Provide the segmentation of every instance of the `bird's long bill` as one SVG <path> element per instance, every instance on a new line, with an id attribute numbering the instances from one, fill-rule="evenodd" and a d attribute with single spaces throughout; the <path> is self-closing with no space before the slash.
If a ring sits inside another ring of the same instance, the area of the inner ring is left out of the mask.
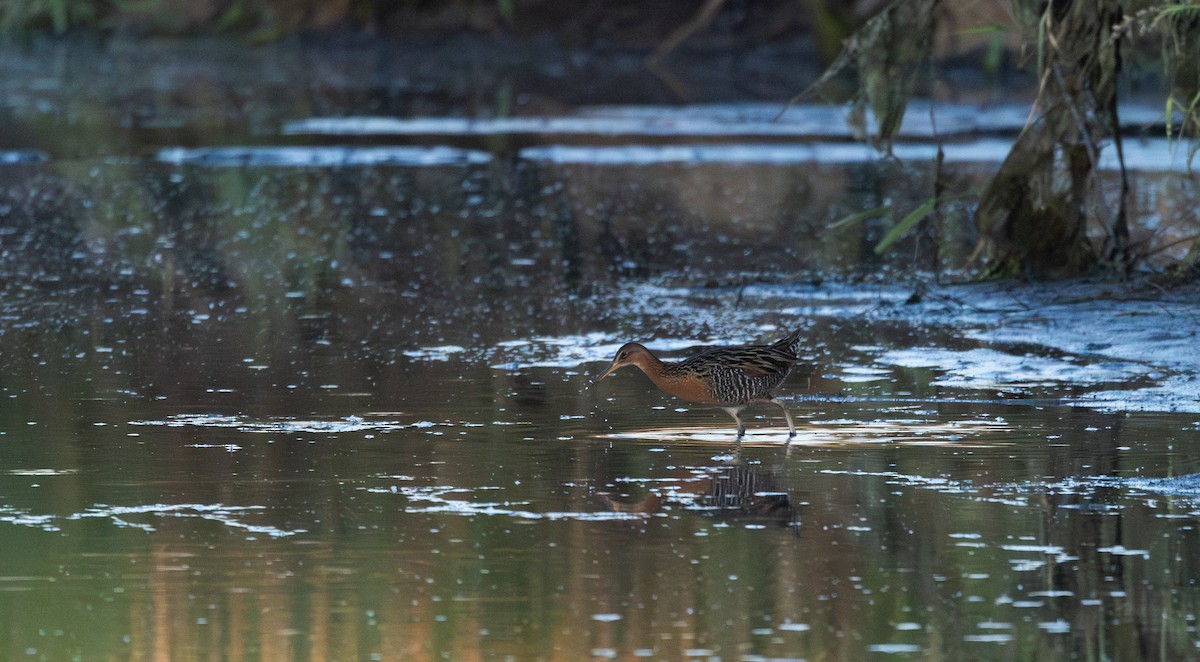
<path id="1" fill-rule="evenodd" d="M 606 370 L 599 376 L 591 382 L 593 386 L 611 374 L 621 366 L 615 359 Z"/>

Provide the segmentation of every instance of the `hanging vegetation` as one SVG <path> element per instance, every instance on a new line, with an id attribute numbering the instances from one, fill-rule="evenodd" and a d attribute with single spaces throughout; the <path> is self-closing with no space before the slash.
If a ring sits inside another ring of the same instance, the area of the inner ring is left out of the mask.
<path id="1" fill-rule="evenodd" d="M 1117 88 L 1125 50 L 1147 34 L 1161 39 L 1164 70 L 1173 87 L 1166 103 L 1165 119 L 1170 135 L 1200 135 L 1200 65 L 1194 56 L 1200 43 L 1200 3 L 1105 0 L 1010 0 L 1013 21 L 1036 56 L 1038 96 L 1031 118 L 994 176 L 981 193 L 976 219 L 981 238 L 975 254 L 986 261 L 986 275 L 1048 277 L 1078 274 L 1098 266 L 1125 275 L 1138 258 L 1129 240 L 1128 213 L 1130 186 L 1124 163 Z M 853 69 L 859 77 L 853 103 L 856 129 L 885 148 L 896 132 L 921 65 L 927 61 L 939 0 L 897 0 L 868 21 L 844 46 L 843 52 L 816 86 L 824 86 L 843 70 Z M 1120 173 L 1115 205 L 1094 211 L 1088 203 L 1096 193 L 1101 151 L 1114 149 Z M 1087 239 L 1089 221 L 1103 230 L 1103 241 L 1097 245 Z M 1192 249 L 1183 267 L 1194 265 L 1198 250 Z M 868 128 L 864 111 L 871 109 L 876 124 Z"/>

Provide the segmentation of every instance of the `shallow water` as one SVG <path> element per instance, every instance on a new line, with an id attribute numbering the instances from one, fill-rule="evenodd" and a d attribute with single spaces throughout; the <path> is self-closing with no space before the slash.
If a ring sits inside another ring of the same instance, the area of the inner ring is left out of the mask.
<path id="1" fill-rule="evenodd" d="M 896 284 L 933 265 L 954 276 L 974 246 L 969 204 L 950 204 L 934 264 L 926 235 L 877 256 L 884 219 L 830 229 L 834 221 L 887 203 L 904 214 L 931 191 L 929 129 L 915 120 L 894 161 L 845 143 L 838 110 L 796 107 L 779 124 L 766 104 L 723 104 L 676 109 L 603 107 L 512 119 L 326 117 L 273 106 L 246 131 L 205 133 L 204 109 L 177 115 L 167 99 L 156 132 L 116 123 L 93 143 L 69 140 L 89 123 L 50 119 L 39 140 L 0 154 L 0 659 L 865 659 L 887 655 L 949 659 L 1182 659 L 1197 656 L 1200 378 L 1194 307 L 1188 292 L 1152 296 L 1115 284 L 939 286 Z M 798 326 L 806 330 L 801 362 L 781 392 L 800 429 L 792 443 L 776 408 L 751 409 L 741 445 L 728 416 L 664 397 L 631 369 L 590 386 L 621 343 L 635 339 L 673 359 L 704 345 L 767 341 Z M 1131 141 L 1139 229 L 1164 246 L 1192 231 L 1193 176 L 1168 144 Z M 1024 120 L 1010 108 L 951 108 L 939 120 L 954 185 L 977 186 L 1003 155 L 1004 134 Z M 92 116 L 33 84 L 52 117 Z"/>
<path id="2" fill-rule="evenodd" d="M 1197 414 L 1099 410 L 1063 404 L 1087 391 L 1124 387 L 1151 368 L 1044 348 L 1040 357 L 996 341 L 989 350 L 967 347 L 924 313 L 880 315 L 894 292 L 825 286 L 773 288 L 771 308 L 751 293 L 729 331 L 679 333 L 720 310 L 708 291 L 634 285 L 590 298 L 630 330 L 553 335 L 550 326 L 583 326 L 583 318 L 526 317 L 523 334 L 449 325 L 430 343 L 417 333 L 371 338 L 364 318 L 379 314 L 387 297 L 363 291 L 358 307 L 289 299 L 276 311 L 242 310 L 224 298 L 211 298 L 205 312 L 165 306 L 160 296 L 58 289 L 6 304 L 1 345 L 5 359 L 0 431 L 6 465 L 0 479 L 3 647 L 10 658 L 200 657 L 438 659 L 720 658 L 861 659 L 871 653 L 990 659 L 1048 656 L 1187 657 L 1196 651 L 1197 518 L 1200 514 Z M 755 409 L 740 449 L 725 413 L 685 406 L 652 391 L 640 375 L 621 373 L 592 388 L 589 380 L 625 334 L 648 338 L 672 356 L 702 342 L 770 337 L 781 308 L 808 311 L 807 359 L 784 389 L 801 431 L 790 446 L 778 412 Z M 677 328 L 658 326 L 656 297 L 670 297 Z M 970 298 L 982 309 L 992 293 L 975 291 Z"/>

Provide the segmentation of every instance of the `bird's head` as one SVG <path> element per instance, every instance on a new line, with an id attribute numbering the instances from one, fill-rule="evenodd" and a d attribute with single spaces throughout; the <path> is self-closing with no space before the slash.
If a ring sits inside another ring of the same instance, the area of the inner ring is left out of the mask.
<path id="1" fill-rule="evenodd" d="M 637 365 L 641 368 L 651 356 L 649 351 L 639 343 L 632 342 L 624 345 L 618 350 L 614 358 L 608 368 L 598 377 L 593 381 L 593 385 L 599 382 L 617 370 L 627 365 Z"/>

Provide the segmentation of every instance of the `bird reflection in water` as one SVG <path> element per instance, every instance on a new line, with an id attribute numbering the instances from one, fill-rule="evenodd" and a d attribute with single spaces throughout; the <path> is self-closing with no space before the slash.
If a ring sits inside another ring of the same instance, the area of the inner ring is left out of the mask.
<path id="1" fill-rule="evenodd" d="M 601 502 L 614 512 L 642 514 L 649 516 L 674 506 L 716 517 L 776 523 L 785 526 L 795 526 L 799 524 L 788 492 L 781 487 L 774 471 L 735 460 L 667 483 L 666 487 L 653 489 L 642 500 L 635 503 L 619 502 L 608 494 L 596 493 Z"/>

